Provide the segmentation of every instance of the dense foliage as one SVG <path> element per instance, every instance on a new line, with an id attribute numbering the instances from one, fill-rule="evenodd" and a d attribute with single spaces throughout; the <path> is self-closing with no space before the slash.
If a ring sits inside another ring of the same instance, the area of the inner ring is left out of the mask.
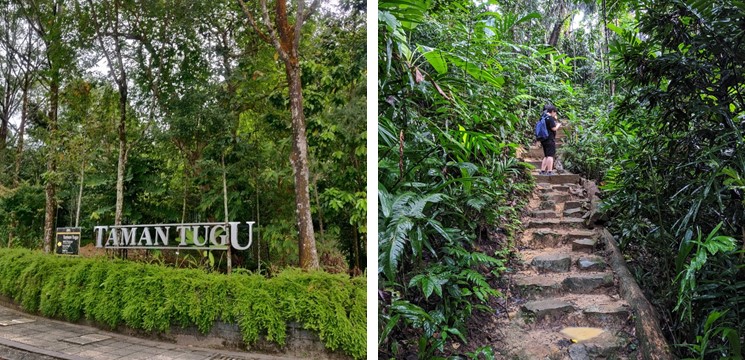
<path id="1" fill-rule="evenodd" d="M 238 220 L 257 222 L 257 248 L 234 255 L 233 265 L 252 269 L 289 266 L 298 264 L 298 235 L 292 166 L 292 129 L 286 75 L 273 47 L 265 43 L 250 25 L 237 0 L 156 2 L 133 0 L 24 1 L 2 0 L 0 4 L 0 154 L 0 247 L 43 247 L 45 222 L 51 212 L 54 221 L 47 227 L 80 226 L 85 230 L 84 244 L 92 239 L 92 226 L 114 224 L 120 211 L 123 224 Z M 365 270 L 366 235 L 365 30 L 365 0 L 343 0 L 333 6 L 324 3 L 302 26 L 303 36 L 299 49 L 310 160 L 310 203 L 321 263 L 342 270 Z M 122 200 L 118 200 L 118 180 L 122 180 Z M 249 10 L 260 14 L 257 1 Z"/>
<path id="2" fill-rule="evenodd" d="M 745 119 L 743 91 L 745 9 L 740 2 L 664 1 L 565 1 L 551 2 L 385 1 L 380 3 L 379 84 L 379 217 L 380 335 L 381 356 L 400 356 L 413 348 L 423 357 L 453 354 L 443 349 L 448 337 L 467 342 L 463 321 L 497 292 L 481 291 L 504 270 L 503 254 L 483 253 L 484 227 L 510 234 L 516 225 L 513 214 L 504 211 L 506 189 L 517 189 L 516 194 L 531 188 L 518 169 L 505 178 L 503 169 L 514 169 L 514 147 L 528 143 L 531 119 L 546 100 L 555 103 L 574 131 L 567 139 L 561 161 L 567 169 L 599 181 L 611 231 L 618 237 L 639 281 L 662 316 L 663 329 L 680 358 L 740 358 L 745 330 L 743 263 L 745 200 Z"/>
<path id="3" fill-rule="evenodd" d="M 618 82 L 619 93 L 613 104 L 613 111 L 601 116 L 575 139 L 576 165 L 603 182 L 604 206 L 611 220 L 611 229 L 619 238 L 639 281 L 662 316 L 664 330 L 680 357 L 703 359 L 741 358 L 745 321 L 743 242 L 745 235 L 745 103 L 743 96 L 745 85 L 745 7 L 739 2 L 689 1 L 629 1 L 629 11 L 618 14 L 616 25 L 608 25 L 613 32 L 611 47 L 613 76 Z"/>
<path id="4" fill-rule="evenodd" d="M 533 187 L 530 165 L 518 161 L 518 149 L 532 141 L 532 124 L 546 102 L 556 103 L 572 120 L 583 110 L 579 105 L 584 99 L 571 85 L 576 60 L 550 46 L 543 45 L 543 32 L 536 32 L 535 27 L 543 17 L 537 8 L 514 9 L 507 3 L 491 2 L 479 5 L 469 1 L 381 1 L 379 5 L 378 94 L 379 265 L 379 357 L 403 358 L 411 353 L 423 359 L 453 354 L 451 342 L 468 343 L 467 323 L 476 311 L 493 312 L 494 298 L 503 296 L 497 288 L 511 253 L 512 238 L 520 228 L 520 210 Z M 487 354 L 492 350 L 484 348 L 470 354 Z"/>
<path id="5" fill-rule="evenodd" d="M 100 259 L 62 258 L 22 249 L 2 249 L 0 253 L 0 294 L 14 301 L 27 311 L 51 317 L 74 321 L 84 318 L 113 329 L 121 325 L 150 332 L 167 332 L 173 326 L 195 326 L 203 333 L 208 333 L 216 322 L 236 323 L 242 332 L 245 343 L 249 346 L 262 337 L 281 346 L 286 344 L 288 322 L 297 322 L 304 328 L 316 332 L 328 349 L 340 351 L 356 359 L 366 358 L 366 284 L 364 278 L 294 270 L 287 270 L 270 279 L 260 275 L 240 274 L 227 275 L 122 261 Z"/>

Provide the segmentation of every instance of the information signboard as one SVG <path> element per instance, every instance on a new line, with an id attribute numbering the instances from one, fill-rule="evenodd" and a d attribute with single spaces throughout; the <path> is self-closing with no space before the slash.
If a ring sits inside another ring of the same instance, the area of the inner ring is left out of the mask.
<path id="1" fill-rule="evenodd" d="M 55 253 L 61 255 L 79 255 L 79 247 L 81 235 L 81 228 L 67 227 L 62 228 L 57 228 L 56 236 L 56 240 Z"/>

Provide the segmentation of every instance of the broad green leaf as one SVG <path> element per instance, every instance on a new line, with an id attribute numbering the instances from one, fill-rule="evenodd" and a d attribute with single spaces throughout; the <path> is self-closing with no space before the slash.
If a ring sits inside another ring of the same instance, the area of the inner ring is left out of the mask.
<path id="1" fill-rule="evenodd" d="M 624 30 L 621 28 L 611 23 L 608 23 L 607 25 L 608 29 L 609 29 L 618 35 L 618 36 L 623 37 L 624 35 Z"/>
<path id="2" fill-rule="evenodd" d="M 427 300 L 434 290 L 435 285 L 433 281 L 427 276 L 423 277 L 421 282 L 422 284 L 422 290 L 426 300 Z"/>
<path id="3" fill-rule="evenodd" d="M 380 333 L 379 338 L 379 347 L 387 340 L 388 336 L 393 329 L 398 323 L 401 316 L 400 314 L 396 314 L 393 316 L 387 321 L 385 326 L 382 332 Z"/>
<path id="4" fill-rule="evenodd" d="M 378 21 L 381 21 L 385 23 L 388 28 L 390 32 L 396 32 L 398 28 L 398 20 L 390 12 L 384 11 L 380 11 L 379 9 L 378 14 Z"/>
<path id="5" fill-rule="evenodd" d="M 524 22 L 529 21 L 533 19 L 541 19 L 542 17 L 540 13 L 536 12 L 532 12 L 521 18 L 517 20 L 513 26 Z"/>
<path id="6" fill-rule="evenodd" d="M 439 74 L 443 74 L 447 73 L 448 69 L 446 60 L 441 51 L 442 50 L 433 49 L 432 50 L 424 52 L 423 51 L 423 55 L 428 62 Z"/>

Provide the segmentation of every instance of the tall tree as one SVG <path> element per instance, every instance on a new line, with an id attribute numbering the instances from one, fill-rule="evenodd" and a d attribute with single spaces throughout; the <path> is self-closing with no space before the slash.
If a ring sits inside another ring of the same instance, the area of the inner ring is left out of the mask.
<path id="1" fill-rule="evenodd" d="M 24 55 L 21 63 L 23 67 L 23 79 L 21 83 L 22 100 L 21 111 L 21 117 L 17 137 L 15 166 L 13 180 L 13 186 L 16 187 L 19 185 L 20 177 L 20 170 L 23 157 L 24 141 L 25 130 L 29 113 L 29 98 L 32 84 L 36 76 L 36 69 L 40 66 L 38 56 L 34 56 L 34 47 L 36 40 L 33 35 L 33 28 L 28 25 L 26 38 Z"/>
<path id="2" fill-rule="evenodd" d="M 21 84 L 19 73 L 19 64 L 20 60 L 19 53 L 19 41 L 21 30 L 19 24 L 19 18 L 12 7 L 7 7 L 0 11 L 0 20 L 4 29 L 0 34 L 0 161 L 3 161 L 2 156 L 5 150 L 9 132 L 10 118 L 15 109 L 18 105 L 18 91 Z"/>
<path id="3" fill-rule="evenodd" d="M 562 28 L 564 24 L 571 14 L 566 14 L 567 10 L 567 4 L 563 0 L 557 2 L 555 10 L 551 13 L 555 14 L 556 18 L 549 36 L 548 45 L 556 47 L 559 42 Z"/>
<path id="4" fill-rule="evenodd" d="M 46 79 L 48 79 L 49 85 L 48 95 L 49 107 L 47 118 L 47 127 L 45 192 L 44 251 L 48 253 L 51 249 L 57 206 L 56 192 L 57 186 L 56 182 L 57 160 L 57 122 L 60 86 L 62 79 L 62 67 L 70 60 L 62 36 L 66 10 L 63 0 L 54 0 L 48 1 L 38 0 L 18 1 L 30 25 L 42 40 L 44 44 L 47 69 Z"/>
<path id="5" fill-rule="evenodd" d="M 117 87 L 119 94 L 119 119 L 117 129 L 119 144 L 119 151 L 117 171 L 115 217 L 115 225 L 121 225 L 123 213 L 124 193 L 124 180 L 128 151 L 126 124 L 128 101 L 128 94 L 127 73 L 123 59 L 122 50 L 124 39 L 120 32 L 122 26 L 120 19 L 122 3 L 118 0 L 114 0 L 113 3 L 103 2 L 100 14 L 91 0 L 87 0 L 96 35 L 96 39 L 107 63 L 109 72 Z M 107 37 L 109 38 L 113 48 L 106 44 Z"/>
<path id="6" fill-rule="evenodd" d="M 305 116 L 303 110 L 303 102 L 301 72 L 299 57 L 299 46 L 301 38 L 303 24 L 317 8 L 320 4 L 320 0 L 314 0 L 306 10 L 305 0 L 296 1 L 295 10 L 295 24 L 290 23 L 288 11 L 288 4 L 286 0 L 276 0 L 273 19 L 269 12 L 266 0 L 260 0 L 262 26 L 258 23 L 252 12 L 247 6 L 244 0 L 238 0 L 252 27 L 264 41 L 274 46 L 280 59 L 284 62 L 289 94 L 293 136 L 293 152 L 291 158 L 295 181 L 295 189 L 297 216 L 297 223 L 299 231 L 299 266 L 305 269 L 317 269 L 319 265 L 311 214 L 309 187 L 309 163 Z"/>

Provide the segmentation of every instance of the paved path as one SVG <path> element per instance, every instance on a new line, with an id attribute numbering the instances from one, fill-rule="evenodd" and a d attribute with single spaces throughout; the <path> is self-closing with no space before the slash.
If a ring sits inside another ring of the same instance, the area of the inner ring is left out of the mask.
<path id="1" fill-rule="evenodd" d="M 294 357 L 284 357 L 200 348 L 155 341 L 108 332 L 92 327 L 67 323 L 35 316 L 0 306 L 0 360 L 49 360 L 53 359 L 76 360 L 142 359 L 165 360 L 265 360 L 298 359 Z"/>

